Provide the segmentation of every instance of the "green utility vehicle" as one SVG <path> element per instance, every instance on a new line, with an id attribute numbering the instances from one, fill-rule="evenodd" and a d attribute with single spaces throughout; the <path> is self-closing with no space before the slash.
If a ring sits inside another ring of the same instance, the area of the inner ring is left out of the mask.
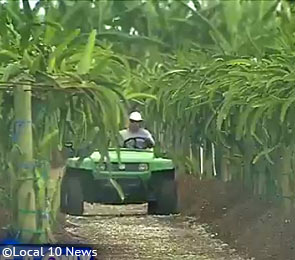
<path id="1" fill-rule="evenodd" d="M 177 213 L 178 197 L 175 176 L 175 168 L 171 159 L 157 158 L 155 157 L 153 149 L 147 148 L 150 146 L 140 147 L 137 144 L 144 138 L 130 138 L 124 142 L 123 148 L 120 148 L 120 161 L 116 149 L 112 148 L 109 149 L 109 163 L 101 159 L 101 155 L 98 151 L 94 151 L 90 156 L 82 157 L 73 156 L 67 159 L 67 163 L 65 173 L 62 180 L 60 201 L 61 205 L 61 211 L 67 214 L 74 215 L 82 215 L 84 210 L 84 202 L 116 205 L 148 203 L 148 214 L 166 215 Z M 123 200 L 118 191 L 110 180 L 110 176 L 117 183 L 124 195 Z M 67 147 L 72 149 L 72 144 L 68 144 Z M 132 146 L 126 146 L 132 141 Z"/>

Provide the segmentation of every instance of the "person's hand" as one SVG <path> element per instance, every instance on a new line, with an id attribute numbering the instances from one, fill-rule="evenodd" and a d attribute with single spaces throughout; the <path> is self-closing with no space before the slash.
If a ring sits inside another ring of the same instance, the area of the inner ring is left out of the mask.
<path id="1" fill-rule="evenodd" d="M 152 141 L 148 138 L 145 140 L 145 144 L 147 148 L 152 148 L 154 146 Z"/>

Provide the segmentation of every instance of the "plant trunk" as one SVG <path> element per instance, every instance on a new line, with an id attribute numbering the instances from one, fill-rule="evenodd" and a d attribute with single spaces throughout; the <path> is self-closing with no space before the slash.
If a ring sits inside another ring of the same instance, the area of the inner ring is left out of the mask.
<path id="1" fill-rule="evenodd" d="M 196 144 L 192 144 L 191 148 L 192 152 L 192 160 L 194 167 L 194 171 L 196 171 L 192 174 L 194 174 L 200 178 L 201 168 L 200 150 L 200 147 Z"/>
<path id="2" fill-rule="evenodd" d="M 222 155 L 221 148 L 222 146 L 219 144 L 215 146 L 215 166 L 216 174 L 216 178 L 220 180 L 221 178 L 221 159 Z"/>
<path id="3" fill-rule="evenodd" d="M 203 152 L 203 156 L 204 174 L 203 172 L 204 178 L 208 179 L 212 179 L 214 175 L 213 164 L 212 147 L 210 142 L 206 141 L 205 144 Z"/>
<path id="4" fill-rule="evenodd" d="M 19 183 L 17 197 L 18 195 L 18 226 L 21 235 L 20 238 L 22 242 L 31 242 L 34 236 L 36 229 L 36 199 L 35 201 L 34 183 L 33 164 L 34 166 L 33 153 L 32 123 L 31 108 L 31 87 L 15 87 L 14 92 L 14 104 L 16 125 L 18 131 L 16 143 L 18 145 L 21 152 L 21 157 L 20 161 L 22 165 L 19 165 L 17 174 Z M 25 165 L 29 167 L 24 167 Z"/>
<path id="5" fill-rule="evenodd" d="M 263 196 L 266 195 L 266 189 L 267 191 L 266 182 L 266 166 L 265 164 L 261 166 L 260 169 L 258 176 L 258 194 L 259 196 Z M 261 163 L 263 163 L 262 161 Z"/>
<path id="6" fill-rule="evenodd" d="M 253 192 L 254 192 L 253 184 L 253 180 L 254 174 L 253 176 L 254 171 L 252 161 L 254 155 L 255 149 L 255 144 L 251 136 L 248 134 L 244 140 L 242 144 L 243 164 L 243 186 L 249 189 Z"/>
<path id="7" fill-rule="evenodd" d="M 291 160 L 292 152 L 290 147 L 280 147 L 279 150 L 279 162 L 278 167 L 279 173 L 279 181 L 281 189 L 283 201 L 283 205 L 285 216 L 289 216 L 293 208 L 293 197 L 294 197 L 291 180 L 291 175 L 293 174 L 291 164 Z"/>
<path id="8" fill-rule="evenodd" d="M 242 162 L 241 151 L 239 146 L 235 143 L 233 143 L 231 148 L 230 151 L 230 160 L 229 171 L 230 175 L 229 177 L 229 181 L 234 181 L 232 180 L 239 181 L 239 183 L 242 179 L 243 171 Z"/>
<path id="9" fill-rule="evenodd" d="M 230 180 L 231 178 L 229 169 L 230 167 L 230 163 L 229 156 L 230 158 L 230 153 L 229 149 L 222 146 L 221 149 L 220 170 L 221 172 L 221 180 L 225 182 L 231 181 Z"/>

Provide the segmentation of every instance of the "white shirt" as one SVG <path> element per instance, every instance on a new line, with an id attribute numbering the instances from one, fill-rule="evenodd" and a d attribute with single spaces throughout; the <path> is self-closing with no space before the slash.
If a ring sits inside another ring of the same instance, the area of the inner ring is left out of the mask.
<path id="1" fill-rule="evenodd" d="M 123 142 L 128 139 L 131 138 L 140 137 L 150 139 L 154 146 L 155 142 L 151 134 L 148 130 L 143 128 L 138 128 L 140 129 L 136 132 L 132 132 L 128 129 L 124 129 L 120 131 L 120 134 L 123 140 Z"/>

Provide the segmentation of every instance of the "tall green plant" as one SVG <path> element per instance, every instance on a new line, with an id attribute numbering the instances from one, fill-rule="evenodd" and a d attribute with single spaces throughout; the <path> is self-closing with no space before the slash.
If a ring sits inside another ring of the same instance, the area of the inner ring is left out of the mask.
<path id="1" fill-rule="evenodd" d="M 13 148 L 13 143 L 10 138 L 1 144 L 1 153 L 5 158 L 11 173 L 12 188 L 10 194 L 13 196 L 18 180 L 24 178 L 30 178 L 30 186 L 26 186 L 22 192 L 31 195 L 29 204 L 19 199 L 20 203 L 12 208 L 19 218 L 17 225 L 21 233 L 21 238 L 26 241 L 46 242 L 46 237 L 38 236 L 48 228 L 48 223 L 40 221 L 39 217 L 41 217 L 52 209 L 45 203 L 52 194 L 46 194 L 46 179 L 34 165 L 33 159 L 49 161 L 53 149 L 62 149 L 63 142 L 68 138 L 74 138 L 75 147 L 78 147 L 90 138 L 95 126 L 98 130 L 92 145 L 106 155 L 109 139 L 116 141 L 118 127 L 123 110 L 123 104 L 119 101 L 125 98 L 121 93 L 122 78 L 127 78 L 128 71 L 128 64 L 125 59 L 114 53 L 108 45 L 107 49 L 99 47 L 95 39 L 95 30 L 86 35 L 80 35 L 80 29 L 74 31 L 64 28 L 56 22 L 50 20 L 55 8 L 50 1 L 45 4 L 46 9 L 45 16 L 36 15 L 43 3 L 38 3 L 35 9 L 31 9 L 27 1 L 23 1 L 22 9 L 14 2 L 0 3 L 0 15 L 3 22 L 0 29 L 0 33 L 2 86 L 8 98 L 12 97 L 11 89 L 16 89 L 28 87 L 30 91 L 22 95 L 14 94 L 16 100 L 14 108 L 10 107 L 12 115 L 1 127 L 1 131 L 8 137 L 9 129 L 13 124 L 13 120 L 29 120 L 29 116 L 32 112 L 32 125 L 22 129 L 24 131 L 32 131 L 34 143 L 23 144 L 29 140 L 22 135 L 19 140 L 21 149 Z M 33 106 L 23 107 L 23 102 L 26 95 L 29 103 L 31 99 L 27 93 L 32 93 Z M 8 116 L 3 114 L 10 103 L 2 102 L 1 120 L 5 120 Z M 18 157 L 22 151 L 32 150 L 29 158 Z M 25 218 L 21 218 L 21 214 L 31 214 L 30 221 Z M 38 178 L 33 187 L 32 180 Z M 22 168 L 25 163 L 28 169 Z M 43 213 L 36 215 L 37 211 Z M 23 199 L 28 200 L 27 195 Z M 12 153 L 7 153 L 12 149 Z M 15 203 L 17 199 L 13 197 Z"/>
<path id="2" fill-rule="evenodd" d="M 165 65 L 155 72 L 156 77 L 150 76 L 146 79 L 152 87 L 150 92 L 158 97 L 158 102 L 150 101 L 146 114 L 156 120 L 155 131 L 168 133 L 164 136 L 164 142 L 171 146 L 170 150 L 177 158 L 181 158 L 180 163 L 185 163 L 190 144 L 203 146 L 205 157 L 210 155 L 210 143 L 214 143 L 217 150 L 219 175 L 225 180 L 240 179 L 248 186 L 252 188 L 254 194 L 264 196 L 268 194 L 274 195 L 279 194 L 285 203 L 285 210 L 290 210 L 293 196 L 292 181 L 293 171 L 290 154 L 292 154 L 294 144 L 290 141 L 293 137 L 293 120 L 290 116 L 293 106 L 292 72 L 293 68 L 292 39 L 288 37 L 295 27 L 289 21 L 290 6 L 282 1 L 282 10 L 277 13 L 278 2 L 271 2 L 235 1 L 236 11 L 227 16 L 224 25 L 216 17 L 225 17 L 229 12 L 230 5 L 225 1 L 216 1 L 216 6 L 210 6 L 202 13 L 202 8 L 194 12 L 193 16 L 198 17 L 211 28 L 209 31 L 214 41 L 211 47 L 200 42 L 198 47 L 192 42 L 190 52 L 184 50 L 176 52 L 172 59 L 167 57 Z M 205 174 L 211 178 L 213 169 L 212 164 L 205 167 L 210 171 Z M 215 17 L 211 17 L 207 11 L 212 9 L 216 11 Z M 276 162 L 283 153 L 286 161 Z M 263 28 L 255 26 L 258 22 L 264 24 Z M 277 41 L 270 41 L 268 37 L 275 37 Z M 279 173 L 276 164 L 283 170 Z M 242 27 L 246 29 L 245 34 L 241 32 Z"/>

